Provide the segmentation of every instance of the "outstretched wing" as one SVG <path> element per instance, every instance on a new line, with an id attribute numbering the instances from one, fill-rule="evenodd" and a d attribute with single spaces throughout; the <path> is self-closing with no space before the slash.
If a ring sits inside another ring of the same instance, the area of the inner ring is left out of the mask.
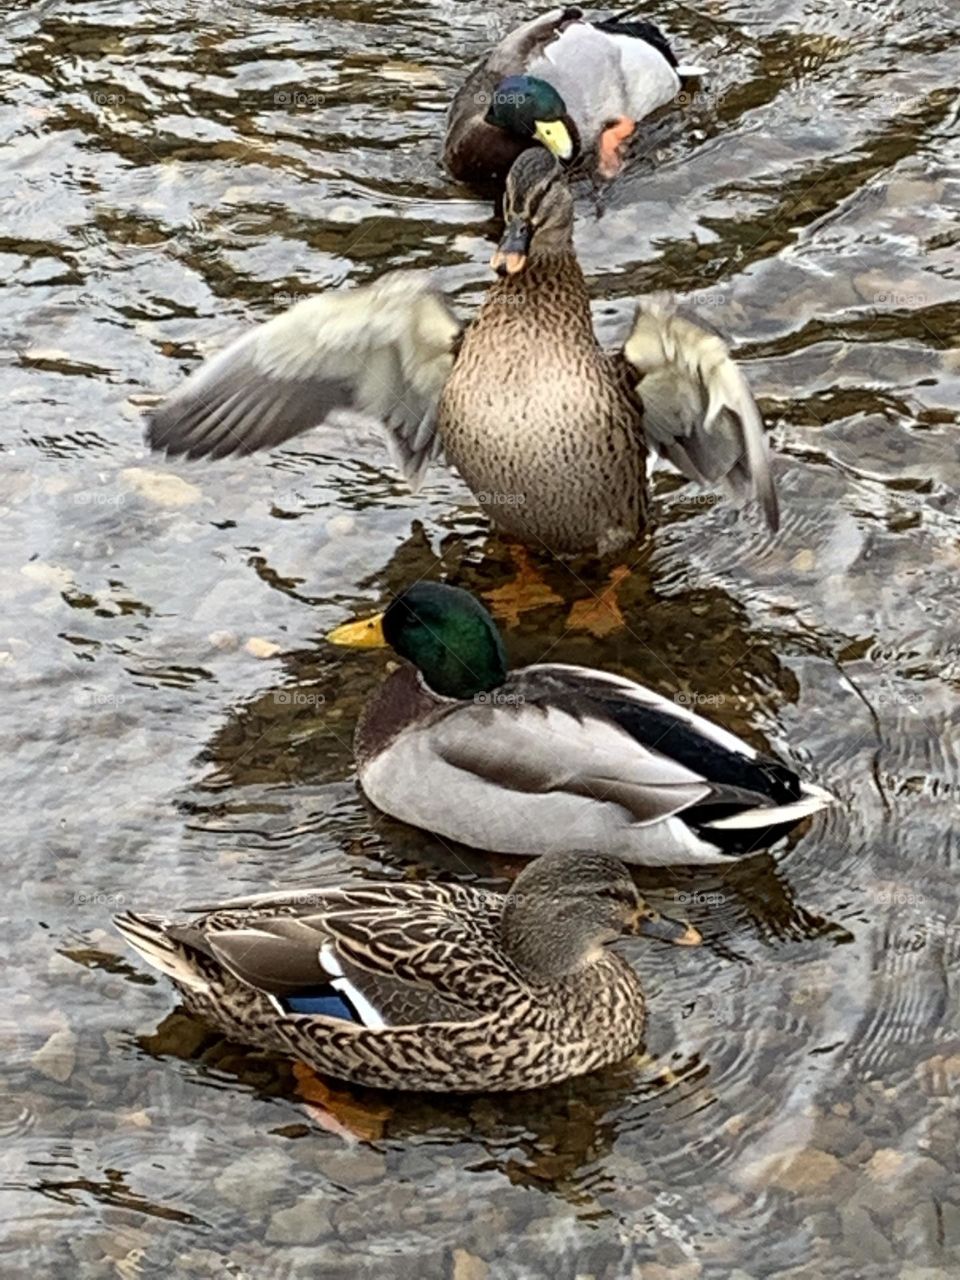
<path id="1" fill-rule="evenodd" d="M 194 457 L 221 457 L 270 448 L 320 423 L 337 410 L 351 411 L 382 422 L 393 460 L 414 488 L 439 448 L 435 430 L 436 403 L 451 368 L 461 326 L 425 272 L 393 272 L 368 286 L 309 298 L 252 331 L 203 364 L 151 414 L 147 439 L 153 449 Z"/>
<path id="2" fill-rule="evenodd" d="M 737 497 L 756 497 L 772 530 L 779 527 L 779 511 L 762 421 L 749 385 L 722 338 L 697 320 L 681 312 L 669 294 L 653 294 L 640 300 L 633 328 L 623 348 L 623 357 L 636 378 L 636 390 L 643 403 L 645 433 L 650 445 L 689 479 L 705 485 L 720 483 Z"/>

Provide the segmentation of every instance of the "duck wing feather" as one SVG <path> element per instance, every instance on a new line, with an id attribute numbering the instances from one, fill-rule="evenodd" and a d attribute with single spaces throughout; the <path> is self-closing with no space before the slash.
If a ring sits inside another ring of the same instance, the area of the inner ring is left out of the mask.
<path id="1" fill-rule="evenodd" d="M 622 352 L 644 410 L 644 433 L 650 445 L 689 479 L 706 486 L 720 484 L 736 498 L 756 498 L 771 530 L 779 527 L 778 501 L 770 466 L 769 451 L 761 417 L 745 376 L 732 357 L 724 339 L 701 320 L 681 310 L 669 295 L 660 293 L 641 298 L 633 325 Z"/>
<path id="2" fill-rule="evenodd" d="M 378 421 L 384 429 L 391 457 L 412 487 L 416 487 L 430 461 L 440 454 L 435 415 L 439 397 L 452 365 L 462 327 L 426 272 L 390 272 L 371 285 L 327 293 L 305 300 L 249 332 L 203 364 L 151 414 L 147 434 L 150 447 L 172 454 L 219 458 L 273 447 L 343 411 Z"/>

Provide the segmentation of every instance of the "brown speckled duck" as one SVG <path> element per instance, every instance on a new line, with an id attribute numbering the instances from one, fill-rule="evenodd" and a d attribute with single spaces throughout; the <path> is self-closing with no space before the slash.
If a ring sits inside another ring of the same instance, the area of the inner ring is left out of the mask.
<path id="1" fill-rule="evenodd" d="M 642 900 L 622 863 L 605 856 L 547 855 L 524 869 L 507 896 L 455 884 L 379 883 L 262 895 L 213 906 L 180 923 L 127 911 L 115 920 L 124 937 L 146 961 L 173 980 L 187 1007 L 233 1039 L 290 1054 L 325 1075 L 376 1087 L 408 1090 L 474 1092 L 530 1089 L 589 1072 L 623 1059 L 639 1046 L 646 1017 L 639 977 L 608 945 L 629 932 L 690 946 L 701 940 L 694 928 L 659 915 Z"/>
<path id="2" fill-rule="evenodd" d="M 506 229 L 492 261 L 498 275 L 473 323 L 463 328 L 425 273 L 393 272 L 371 285 L 307 300 L 248 334 L 206 363 L 155 411 L 148 432 L 152 446 L 176 454 L 218 457 L 273 446 L 345 409 L 379 419 L 385 427 L 392 455 L 413 485 L 443 449 L 497 526 L 522 542 L 557 554 L 608 553 L 634 540 L 646 522 L 646 458 L 649 445 L 691 480 L 759 499 L 770 526 L 777 527 L 777 505 L 761 420 L 749 387 L 721 338 L 689 318 L 662 293 L 642 299 L 623 348 L 605 352 L 595 339 L 586 284 L 573 249 L 573 201 L 561 168 L 551 153 L 539 148 L 524 152 L 510 170 L 505 197 Z"/>

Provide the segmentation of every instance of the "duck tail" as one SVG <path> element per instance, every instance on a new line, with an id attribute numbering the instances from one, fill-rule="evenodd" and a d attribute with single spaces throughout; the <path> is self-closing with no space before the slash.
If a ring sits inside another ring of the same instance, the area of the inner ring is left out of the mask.
<path id="1" fill-rule="evenodd" d="M 168 931 L 174 922 L 159 916 L 145 915 L 132 912 L 123 912 L 114 917 L 115 926 L 132 948 L 152 966 L 180 985 L 194 991 L 204 992 L 209 989 L 207 982 L 192 964 L 187 954 L 170 938 Z"/>
<path id="2" fill-rule="evenodd" d="M 800 797 L 795 801 L 772 807 L 759 807 L 743 810 L 731 816 L 715 819 L 703 824 L 704 829 L 732 831 L 769 828 L 793 824 L 826 808 L 835 801 L 835 797 L 829 792 L 813 783 L 800 782 Z"/>
<path id="3" fill-rule="evenodd" d="M 590 25 L 610 36 L 626 37 L 641 40 L 655 49 L 672 67 L 677 68 L 677 60 L 666 36 L 656 24 L 628 13 L 624 13 L 602 21 L 593 21 Z"/>

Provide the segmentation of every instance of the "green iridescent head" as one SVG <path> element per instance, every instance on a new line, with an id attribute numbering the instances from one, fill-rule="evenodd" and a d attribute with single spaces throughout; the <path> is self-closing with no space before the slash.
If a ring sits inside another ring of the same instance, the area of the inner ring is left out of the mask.
<path id="1" fill-rule="evenodd" d="M 574 157 L 577 147 L 566 105 L 557 90 L 546 81 L 527 75 L 505 77 L 494 89 L 484 120 L 524 140 L 537 140 L 561 160 L 568 161 Z"/>

